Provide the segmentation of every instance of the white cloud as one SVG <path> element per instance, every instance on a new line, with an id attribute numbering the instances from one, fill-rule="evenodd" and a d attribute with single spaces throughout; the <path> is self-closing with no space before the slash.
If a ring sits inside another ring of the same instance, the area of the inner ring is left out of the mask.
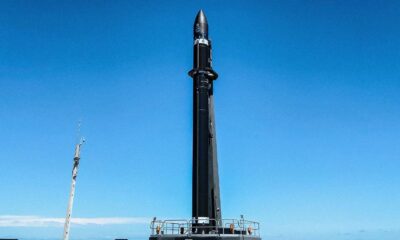
<path id="1" fill-rule="evenodd" d="M 0 215 L 0 227 L 42 227 L 57 226 L 61 226 L 65 223 L 65 218 L 53 218 L 37 216 L 29 216 L 7 215 Z M 104 225 L 127 224 L 150 224 L 150 218 L 134 217 L 108 217 L 106 218 L 72 218 L 72 224 L 81 225 L 90 225 L 88 224 L 97 225 Z"/>

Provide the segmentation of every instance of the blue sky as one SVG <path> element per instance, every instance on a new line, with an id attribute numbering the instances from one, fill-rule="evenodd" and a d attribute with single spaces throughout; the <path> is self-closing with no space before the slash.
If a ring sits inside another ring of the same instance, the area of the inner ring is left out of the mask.
<path id="1" fill-rule="evenodd" d="M 192 66 L 192 23 L 197 12 L 201 7 L 207 15 L 213 46 L 214 69 L 221 75 L 215 83 L 215 101 L 223 217 L 230 218 L 244 214 L 247 218 L 261 221 L 263 237 L 273 240 L 325 239 L 330 240 L 372 239 L 391 240 L 400 238 L 400 93 L 400 3 L 396 1 L 89 1 L 0 1 L 0 181 L 0 237 L 39 238 L 62 238 L 62 226 L 58 221 L 65 217 L 77 123 L 81 118 L 87 143 L 83 148 L 77 186 L 73 217 L 92 220 L 91 224 L 72 224 L 71 239 L 112 239 L 117 236 L 144 239 L 150 234 L 146 220 L 154 216 L 173 218 L 189 218 L 191 213 L 191 188 L 192 80 L 186 75 Z M 123 224 L 112 224 L 111 219 L 126 219 Z M 35 218 L 35 225 L 27 220 Z M 18 218 L 24 223 L 17 226 Z"/>

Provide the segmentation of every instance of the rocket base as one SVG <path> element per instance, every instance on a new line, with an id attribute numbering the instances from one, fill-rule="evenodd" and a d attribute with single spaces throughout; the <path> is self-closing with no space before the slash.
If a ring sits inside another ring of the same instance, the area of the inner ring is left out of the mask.
<path id="1" fill-rule="evenodd" d="M 248 235 L 232 234 L 209 234 L 183 235 L 179 234 L 175 235 L 170 234 L 168 235 L 151 235 L 149 239 L 150 240 L 261 240 L 261 237 L 257 236 Z"/>

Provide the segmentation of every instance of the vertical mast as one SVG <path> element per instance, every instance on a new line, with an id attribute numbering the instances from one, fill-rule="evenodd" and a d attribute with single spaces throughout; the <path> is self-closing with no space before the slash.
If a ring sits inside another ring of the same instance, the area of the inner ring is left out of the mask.
<path id="1" fill-rule="evenodd" d="M 188 73 L 194 80 L 193 91 L 193 165 L 192 200 L 192 214 L 195 224 L 206 224 L 212 226 L 219 226 L 221 217 L 218 168 L 216 153 L 215 122 L 213 104 L 213 82 L 218 76 L 216 72 L 212 69 L 211 48 L 211 42 L 208 37 L 208 23 L 203 11 L 199 11 L 195 20 L 193 32 L 194 34 L 194 50 L 193 69 Z"/>
<path id="2" fill-rule="evenodd" d="M 85 141 L 84 138 L 81 138 L 78 144 L 76 144 L 75 150 L 73 167 L 72 172 L 72 178 L 71 187 L 68 204 L 66 217 L 65 221 L 64 230 L 63 240 L 69 240 L 71 214 L 72 214 L 73 203 L 74 199 L 75 191 L 76 180 L 77 176 L 79 163 L 80 157 L 80 150 L 82 145 Z"/>

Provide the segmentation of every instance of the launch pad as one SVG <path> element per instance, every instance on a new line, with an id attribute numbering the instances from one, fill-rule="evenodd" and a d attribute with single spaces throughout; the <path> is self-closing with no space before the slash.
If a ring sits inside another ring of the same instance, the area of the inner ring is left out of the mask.
<path id="1" fill-rule="evenodd" d="M 202 10 L 196 16 L 193 28 L 194 41 L 193 50 L 193 69 L 189 72 L 189 76 L 193 78 L 193 163 L 192 186 L 192 218 L 189 220 L 159 220 L 154 218 L 150 225 L 151 233 L 149 240 L 261 240 L 260 235 L 260 228 L 258 222 L 245 220 L 242 215 L 240 219 L 222 219 L 217 156 L 216 133 L 214 109 L 214 94 L 213 85 L 218 76 L 212 67 L 211 41 L 208 36 L 208 22 Z"/>
<path id="2" fill-rule="evenodd" d="M 222 219 L 220 224 L 205 224 L 203 225 L 195 224 L 196 220 L 160 220 L 154 219 L 151 223 L 151 235 L 149 240 L 260 240 L 259 222 L 249 221 L 242 218 L 240 219 Z"/>

